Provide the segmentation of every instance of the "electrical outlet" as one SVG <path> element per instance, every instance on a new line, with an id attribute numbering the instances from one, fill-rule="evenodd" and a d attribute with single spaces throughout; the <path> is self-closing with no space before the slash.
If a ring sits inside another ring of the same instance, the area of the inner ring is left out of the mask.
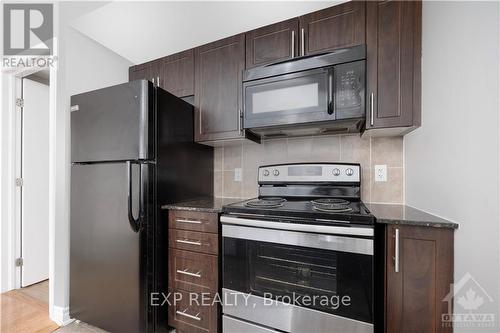
<path id="1" fill-rule="evenodd" d="M 234 171 L 234 181 L 239 182 L 243 181 L 242 180 L 242 169 L 240 168 L 235 168 Z"/>
<path id="2" fill-rule="evenodd" d="M 374 169 L 375 171 L 375 182 L 386 182 L 387 180 L 387 165 L 375 165 Z"/>

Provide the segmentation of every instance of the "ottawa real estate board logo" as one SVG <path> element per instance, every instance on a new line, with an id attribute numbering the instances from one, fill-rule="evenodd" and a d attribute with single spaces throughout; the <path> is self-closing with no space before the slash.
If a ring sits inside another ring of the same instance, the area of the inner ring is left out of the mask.
<path id="1" fill-rule="evenodd" d="M 29 67 L 31 66 L 44 67 L 50 66 L 50 60 L 52 60 L 54 39 L 53 18 L 53 4 L 39 3 L 4 3 L 3 8 L 3 67 Z"/>
<path id="2" fill-rule="evenodd" d="M 466 273 L 459 281 L 450 286 L 450 292 L 444 297 L 443 302 L 448 302 L 448 310 L 446 314 L 442 314 L 442 327 L 459 327 L 465 330 L 469 329 L 476 333 L 478 329 L 494 328 L 496 324 L 495 317 L 495 303 L 493 299 L 483 287 L 474 279 L 470 273 Z M 454 300 L 457 307 L 453 309 Z"/>

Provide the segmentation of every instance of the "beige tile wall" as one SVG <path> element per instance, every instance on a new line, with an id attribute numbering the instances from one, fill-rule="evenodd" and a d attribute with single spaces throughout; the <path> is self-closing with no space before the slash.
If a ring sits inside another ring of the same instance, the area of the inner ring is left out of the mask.
<path id="1" fill-rule="evenodd" d="M 257 196 L 257 168 L 261 165 L 277 163 L 298 162 L 349 162 L 360 163 L 362 167 L 362 200 L 366 202 L 403 203 L 403 141 L 402 137 L 384 138 L 361 138 L 357 135 L 347 135 L 345 136 L 324 136 L 271 140 L 258 144 L 249 141 L 239 144 L 216 148 L 214 159 L 214 195 L 218 197 L 248 198 Z M 386 164 L 388 168 L 387 182 L 374 182 L 374 166 L 378 164 Z M 235 168 L 242 168 L 242 182 L 234 181 Z"/>

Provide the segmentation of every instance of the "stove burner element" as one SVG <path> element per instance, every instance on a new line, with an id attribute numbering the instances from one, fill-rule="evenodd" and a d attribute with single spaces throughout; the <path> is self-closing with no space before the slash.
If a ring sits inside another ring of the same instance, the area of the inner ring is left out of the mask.
<path id="1" fill-rule="evenodd" d="M 312 204 L 315 205 L 319 206 L 326 205 L 333 205 L 331 204 L 340 205 L 348 205 L 349 203 L 349 201 L 343 199 L 333 198 L 323 198 L 321 199 L 316 199 L 311 201 Z"/>
<path id="2" fill-rule="evenodd" d="M 315 205 L 313 206 L 315 210 L 327 212 L 339 212 L 337 213 L 344 212 L 349 212 L 353 210 L 352 208 L 345 205 L 341 205 L 331 204 L 333 205 L 329 205 L 317 206 Z"/>
<path id="3" fill-rule="evenodd" d="M 287 200 L 282 198 L 276 197 L 268 197 L 270 198 L 252 200 L 245 203 L 245 206 L 251 207 L 266 208 L 275 208 L 283 206 L 283 203 Z"/>
<path id="4" fill-rule="evenodd" d="M 341 199 L 335 198 L 322 198 L 324 199 L 320 199 L 312 200 L 311 202 L 315 210 L 329 212 L 348 212 L 352 211 L 352 208 L 347 205 L 349 205 L 349 201 Z"/>

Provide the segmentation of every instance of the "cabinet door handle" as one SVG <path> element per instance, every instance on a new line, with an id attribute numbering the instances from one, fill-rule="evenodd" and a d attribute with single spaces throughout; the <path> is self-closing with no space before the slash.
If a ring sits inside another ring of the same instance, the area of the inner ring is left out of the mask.
<path id="1" fill-rule="evenodd" d="M 399 234 L 399 230 L 397 227 L 395 230 L 395 244 L 394 269 L 396 273 L 399 273 Z"/>
<path id="2" fill-rule="evenodd" d="M 301 56 L 304 56 L 305 54 L 305 29 L 303 28 L 301 28 Z"/>
<path id="3" fill-rule="evenodd" d="M 203 222 L 198 220 L 182 219 L 175 219 L 176 222 L 185 223 L 196 224 L 200 224 Z"/>
<path id="4" fill-rule="evenodd" d="M 200 246 L 203 244 L 199 241 L 194 241 L 186 239 L 177 239 L 176 242 L 184 244 L 195 245 Z"/>
<path id="5" fill-rule="evenodd" d="M 199 321 L 203 318 L 199 317 L 200 312 L 195 315 L 191 315 L 185 312 L 188 310 L 186 309 L 183 311 L 178 311 L 177 309 L 176 313 L 179 315 L 192 319 Z"/>
<path id="6" fill-rule="evenodd" d="M 371 93 L 370 96 L 370 126 L 374 126 L 374 93 Z"/>
<path id="7" fill-rule="evenodd" d="M 239 130 L 242 135 L 244 130 L 243 125 L 243 113 L 241 109 L 239 111 L 240 122 L 239 120 Z"/>
<path id="8" fill-rule="evenodd" d="M 157 76 L 157 86 L 160 86 L 160 78 L 161 77 Z"/>
<path id="9" fill-rule="evenodd" d="M 291 58 L 294 58 L 295 56 L 295 32 L 293 29 L 291 32 Z"/>
<path id="10" fill-rule="evenodd" d="M 155 85 L 155 78 L 150 79 L 152 80 L 153 85 Z"/>
<path id="11" fill-rule="evenodd" d="M 189 272 L 188 269 L 183 269 L 185 270 L 176 270 L 177 273 L 185 275 L 194 277 L 201 278 L 201 271 L 199 271 L 196 273 Z"/>

